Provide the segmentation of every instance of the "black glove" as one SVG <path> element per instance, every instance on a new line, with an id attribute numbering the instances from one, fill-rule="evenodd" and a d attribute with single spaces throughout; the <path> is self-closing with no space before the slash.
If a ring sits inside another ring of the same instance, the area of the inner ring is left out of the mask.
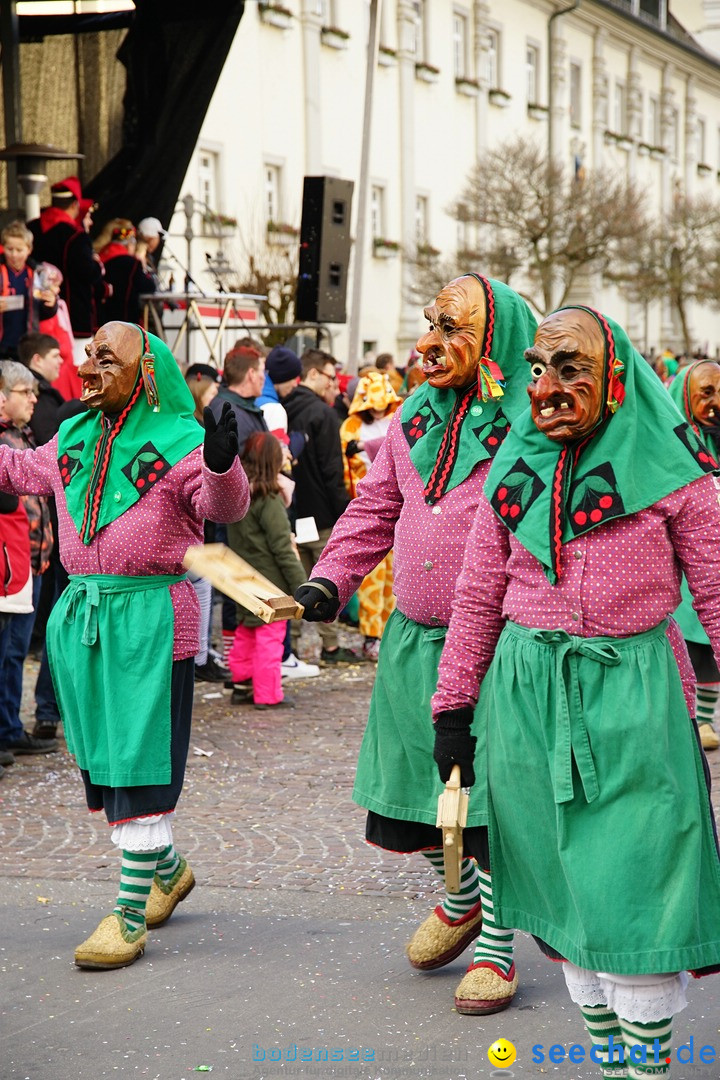
<path id="1" fill-rule="evenodd" d="M 237 421 L 232 407 L 229 402 L 224 402 L 222 411 L 219 421 L 215 421 L 214 415 L 209 407 L 205 408 L 203 414 L 205 428 L 204 447 L 204 461 L 209 470 L 214 473 L 224 473 L 229 470 L 238 454 L 238 434 Z"/>
<path id="2" fill-rule="evenodd" d="M 358 454 L 360 450 L 357 440 L 352 439 L 348 443 L 345 450 L 345 454 L 348 459 Z"/>
<path id="3" fill-rule="evenodd" d="M 450 710 L 439 714 L 435 723 L 435 743 L 433 757 L 438 766 L 441 780 L 445 783 L 449 780 L 453 765 L 458 764 L 461 769 L 461 787 L 471 787 L 475 784 L 474 761 L 477 738 L 469 733 L 475 710 L 470 705 L 454 710 Z"/>
<path id="4" fill-rule="evenodd" d="M 340 607 L 337 587 L 332 581 L 322 578 L 310 580 L 299 587 L 294 594 L 294 599 L 304 607 L 303 619 L 310 622 L 331 620 L 335 618 Z"/>

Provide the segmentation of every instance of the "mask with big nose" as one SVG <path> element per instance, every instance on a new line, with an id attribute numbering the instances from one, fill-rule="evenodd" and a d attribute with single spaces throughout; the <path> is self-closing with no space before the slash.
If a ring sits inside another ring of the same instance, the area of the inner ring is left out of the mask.
<path id="1" fill-rule="evenodd" d="M 440 388 L 463 388 L 469 386 L 477 374 L 486 322 L 486 302 L 482 285 L 475 277 L 466 276 L 453 280 L 441 290 L 433 304 L 423 311 L 430 325 L 426 333 L 418 340 L 416 348 L 422 354 L 422 369 L 429 385 Z"/>
<path id="2" fill-rule="evenodd" d="M 605 343 L 599 326 L 589 313 L 574 308 L 552 313 L 539 325 L 533 346 L 524 353 L 529 363 L 532 381 L 528 387 L 532 418 L 538 429 L 551 440 L 561 442 L 576 442 L 590 434 L 600 419 L 605 379 Z"/>
<path id="3" fill-rule="evenodd" d="M 82 383 L 81 401 L 91 409 L 110 415 L 119 414 L 127 403 L 136 384 L 140 363 L 140 337 L 136 326 L 120 322 L 111 322 L 100 328 L 86 349 L 87 358 L 77 371 Z"/>

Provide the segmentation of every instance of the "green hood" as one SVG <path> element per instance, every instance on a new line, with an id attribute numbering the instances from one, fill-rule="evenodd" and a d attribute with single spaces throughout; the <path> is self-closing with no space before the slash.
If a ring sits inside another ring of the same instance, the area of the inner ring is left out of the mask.
<path id="1" fill-rule="evenodd" d="M 402 427 L 409 445 L 411 461 L 424 483 L 426 503 L 432 504 L 467 478 L 478 463 L 494 457 L 507 433 L 510 424 L 527 403 L 528 366 L 523 352 L 532 345 L 537 324 L 526 302 L 504 283 L 472 274 L 481 284 L 485 293 L 487 315 L 477 382 L 464 389 L 439 389 L 423 383 L 405 402 L 401 411 Z M 488 375 L 500 382 L 504 392 L 501 397 L 483 396 L 488 384 Z"/>
<path id="2" fill-rule="evenodd" d="M 83 542 L 89 544 L 100 529 L 116 520 L 142 498 L 170 468 L 203 442 L 203 430 L 194 418 L 194 401 L 169 348 L 162 340 L 136 326 L 141 342 L 141 355 L 148 356 L 144 343 L 147 338 L 154 364 L 154 381 L 159 399 L 157 411 L 149 403 L 144 381 L 142 363 L 130 399 L 120 415 L 111 419 L 96 411 L 88 411 L 62 423 L 58 435 L 58 460 L 68 511 Z"/>
<path id="3" fill-rule="evenodd" d="M 678 410 L 655 373 L 630 342 L 624 330 L 612 320 L 591 309 L 578 306 L 596 319 L 605 340 L 605 378 L 604 409 L 594 431 L 580 444 L 558 444 L 540 433 L 532 420 L 529 408 L 515 421 L 489 473 L 485 491 L 494 511 L 528 551 L 540 561 L 551 583 L 560 577 L 561 545 L 612 520 L 639 512 L 716 467 L 715 462 Z"/>

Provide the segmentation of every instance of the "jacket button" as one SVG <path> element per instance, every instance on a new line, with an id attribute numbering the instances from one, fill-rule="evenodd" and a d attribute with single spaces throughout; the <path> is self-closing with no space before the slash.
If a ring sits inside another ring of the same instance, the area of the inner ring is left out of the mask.
<path id="1" fill-rule="evenodd" d="M 429 560 L 426 560 L 423 564 L 424 569 L 430 571 L 433 567 L 433 562 Z"/>
<path id="2" fill-rule="evenodd" d="M 572 612 L 571 614 L 571 618 L 575 621 L 579 621 L 581 615 L 577 612 Z"/>
<path id="3" fill-rule="evenodd" d="M 116 502 L 120 502 L 122 498 L 122 496 L 120 492 L 116 490 L 113 497 Z"/>

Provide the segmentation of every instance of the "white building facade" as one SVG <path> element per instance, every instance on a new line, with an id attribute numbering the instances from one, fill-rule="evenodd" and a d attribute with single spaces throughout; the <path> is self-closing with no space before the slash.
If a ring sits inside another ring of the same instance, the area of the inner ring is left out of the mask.
<path id="1" fill-rule="evenodd" d="M 424 326 L 421 307 L 412 296 L 413 256 L 419 244 L 447 255 L 470 246 L 463 229 L 447 212 L 472 167 L 485 150 L 519 134 L 548 147 L 571 168 L 604 169 L 636 178 L 647 192 L 650 207 L 661 213 L 677 191 L 720 198 L 720 60 L 710 49 L 720 48 L 720 5 L 714 0 L 677 0 L 668 11 L 667 0 L 584 0 L 578 5 L 529 0 L 380 0 L 380 48 L 374 82 L 365 251 L 353 250 L 350 263 L 364 259 L 360 325 L 361 350 L 393 351 L 401 364 Z M 183 188 L 202 204 L 193 219 L 192 272 L 203 287 L 212 288 L 205 252 L 216 255 L 218 244 L 202 221 L 209 211 L 226 220 L 221 250 L 231 265 L 240 266 L 248 252 L 268 244 L 297 245 L 304 175 L 328 175 L 356 181 L 352 218 L 357 218 L 370 0 L 249 0 L 213 98 Z M 591 300 L 627 327 L 638 348 L 681 347 L 680 335 L 666 304 L 642 309 L 615 290 L 593 281 Z M 715 354 L 720 348 L 720 311 L 694 306 L 691 326 L 695 344 Z M 333 326 L 333 349 L 339 360 L 347 361 L 347 326 Z M 179 211 L 171 222 L 171 244 L 178 252 L 187 221 Z"/>

